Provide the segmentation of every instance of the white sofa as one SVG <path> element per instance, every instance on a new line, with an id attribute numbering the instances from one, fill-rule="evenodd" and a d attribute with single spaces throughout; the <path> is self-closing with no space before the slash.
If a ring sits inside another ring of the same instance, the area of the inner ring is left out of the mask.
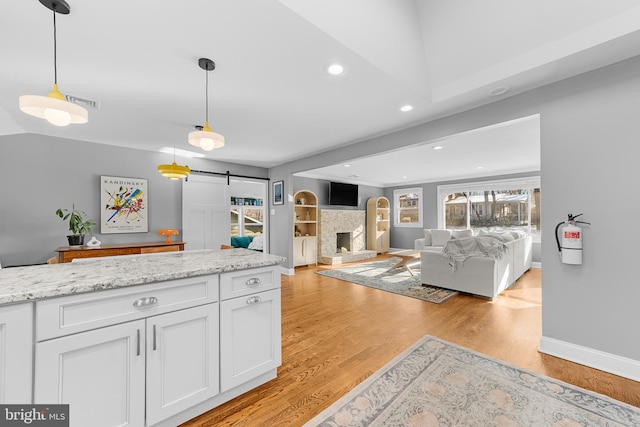
<path id="1" fill-rule="evenodd" d="M 487 298 L 492 299 L 509 287 L 531 267 L 532 259 L 532 240 L 530 236 L 515 232 L 495 233 L 486 234 L 502 241 L 507 248 L 501 258 L 486 256 L 470 256 L 460 265 L 455 268 L 451 265 L 449 257 L 442 252 L 449 238 L 445 240 L 447 230 L 429 230 L 432 236 L 421 239 L 415 239 L 415 249 L 421 251 L 421 280 L 423 284 L 436 286 L 468 293 Z M 457 232 L 460 237 L 456 237 L 456 232 L 450 232 L 450 236 L 457 238 L 469 237 L 470 230 L 463 233 Z"/>

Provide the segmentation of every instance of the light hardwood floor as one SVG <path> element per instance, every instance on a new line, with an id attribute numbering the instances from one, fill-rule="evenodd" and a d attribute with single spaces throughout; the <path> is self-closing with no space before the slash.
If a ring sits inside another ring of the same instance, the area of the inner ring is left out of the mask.
<path id="1" fill-rule="evenodd" d="M 612 397 L 640 407 L 640 383 L 540 353 L 536 350 L 541 334 L 541 276 L 539 268 L 530 270 L 511 288 L 492 301 L 485 300 L 466 295 L 459 295 L 442 304 L 435 304 L 366 287 L 315 274 L 320 267 L 297 267 L 295 276 L 282 276 L 282 338 L 283 360 L 276 379 L 184 424 L 184 426 L 300 426 L 327 407 L 424 335 L 428 334 L 474 350 L 526 369 L 541 373 Z"/>

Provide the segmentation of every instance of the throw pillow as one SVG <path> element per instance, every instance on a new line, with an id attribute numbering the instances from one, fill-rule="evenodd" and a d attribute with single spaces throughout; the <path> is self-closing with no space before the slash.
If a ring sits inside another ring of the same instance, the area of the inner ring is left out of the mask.
<path id="1" fill-rule="evenodd" d="M 231 239 L 231 245 L 235 247 L 245 248 L 249 248 L 248 247 L 250 243 L 253 238 L 252 236 L 232 236 Z"/>
<path id="2" fill-rule="evenodd" d="M 440 246 L 444 247 L 451 238 L 451 230 L 445 229 L 431 229 L 432 242 L 432 246 Z"/>
<path id="3" fill-rule="evenodd" d="M 432 246 L 432 236 L 431 229 L 424 229 L 425 245 L 426 246 Z"/>
<path id="4" fill-rule="evenodd" d="M 514 236 L 509 232 L 503 232 L 505 233 L 501 233 L 503 240 L 503 242 L 510 242 L 515 240 Z"/>
<path id="5" fill-rule="evenodd" d="M 510 232 L 490 232 L 485 235 L 489 236 L 494 237 L 498 239 L 503 242 L 509 242 L 514 240 L 514 239 Z"/>
<path id="6" fill-rule="evenodd" d="M 248 246 L 248 249 L 257 250 L 263 250 L 264 240 L 264 235 L 256 235 Z"/>
<path id="7" fill-rule="evenodd" d="M 453 230 L 452 233 L 452 238 L 459 239 L 469 237 L 473 237 L 473 231 L 470 229 L 462 229 L 460 230 Z"/>
<path id="8" fill-rule="evenodd" d="M 526 234 L 524 232 L 520 231 L 511 231 L 512 236 L 517 240 L 518 239 L 525 237 Z"/>

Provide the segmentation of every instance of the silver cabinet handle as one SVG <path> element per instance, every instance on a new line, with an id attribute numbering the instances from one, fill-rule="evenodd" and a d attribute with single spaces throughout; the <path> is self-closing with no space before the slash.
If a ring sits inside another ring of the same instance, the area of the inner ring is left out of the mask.
<path id="1" fill-rule="evenodd" d="M 252 304 L 261 302 L 261 297 L 259 296 L 254 296 L 250 298 L 245 302 L 248 304 Z"/>
<path id="2" fill-rule="evenodd" d="M 145 297 L 137 300 L 133 302 L 133 306 L 137 308 L 139 308 L 149 306 L 158 303 L 158 299 L 155 297 Z"/>
<path id="3" fill-rule="evenodd" d="M 154 323 L 153 328 L 153 351 L 155 351 L 157 350 L 156 333 L 156 326 Z"/>
<path id="4" fill-rule="evenodd" d="M 137 346 L 136 355 L 139 356 L 140 356 L 141 347 L 140 336 L 140 329 L 137 329 Z"/>
<path id="5" fill-rule="evenodd" d="M 252 278 L 250 279 L 249 279 L 245 282 L 247 286 L 252 286 L 259 285 L 261 282 L 262 281 L 258 278 Z"/>

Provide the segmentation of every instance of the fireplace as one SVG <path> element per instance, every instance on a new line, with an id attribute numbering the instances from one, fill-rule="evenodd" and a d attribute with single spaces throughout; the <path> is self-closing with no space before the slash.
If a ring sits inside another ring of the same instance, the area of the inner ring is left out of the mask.
<path id="1" fill-rule="evenodd" d="M 330 265 L 356 261 L 375 257 L 377 255 L 376 251 L 366 249 L 365 221 L 366 223 L 365 211 L 359 210 L 344 210 L 322 209 L 319 211 L 318 254 L 318 262 Z M 341 250 L 345 247 L 345 253 Z"/>
<path id="2" fill-rule="evenodd" d="M 337 232 L 336 235 L 336 253 L 343 253 L 352 251 L 352 232 Z"/>

